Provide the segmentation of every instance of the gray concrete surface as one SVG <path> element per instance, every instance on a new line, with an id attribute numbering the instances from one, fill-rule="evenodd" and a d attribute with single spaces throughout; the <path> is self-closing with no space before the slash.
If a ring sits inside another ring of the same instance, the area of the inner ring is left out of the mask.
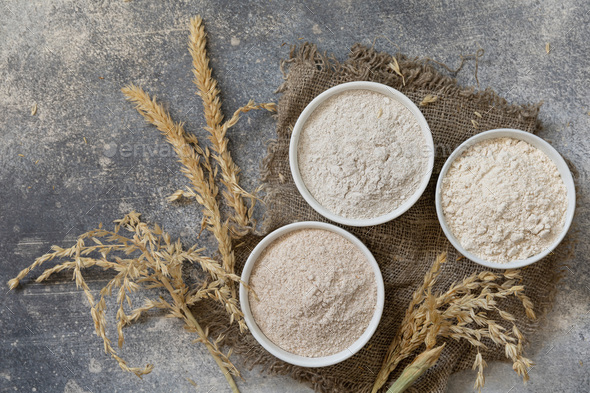
<path id="1" fill-rule="evenodd" d="M 80 234 L 101 222 L 108 222 L 135 208 L 149 220 L 161 223 L 174 236 L 182 236 L 186 243 L 193 243 L 200 216 L 195 206 L 171 207 L 163 198 L 185 182 L 171 153 L 155 130 L 148 126 L 123 99 L 119 89 L 130 81 L 144 86 L 168 104 L 174 117 L 185 122 L 188 129 L 204 136 L 200 102 L 194 94 L 189 57 L 186 48 L 188 18 L 202 13 L 209 31 L 212 63 L 224 94 L 224 109 L 228 114 L 249 99 L 277 100 L 274 90 L 282 81 L 277 62 L 288 54 L 288 44 L 309 40 L 343 59 L 354 42 L 370 43 L 377 37 L 377 49 L 429 57 L 455 65 L 460 53 L 470 53 L 481 46 L 486 52 L 478 71 L 482 87 L 491 86 L 512 102 L 545 101 L 541 111 L 545 137 L 580 169 L 577 180 L 579 204 L 576 224 L 581 235 L 576 254 L 557 296 L 555 307 L 541 331 L 533 337 L 528 353 L 538 364 L 531 372 L 531 382 L 525 387 L 507 364 L 492 363 L 486 374 L 486 392 L 590 392 L 590 280 L 588 227 L 590 122 L 590 4 L 582 0 L 452 2 L 448 1 L 369 1 L 279 2 L 180 1 L 175 3 L 140 1 L 2 1 L 0 5 L 0 232 L 0 391 L 54 392 L 159 392 L 196 391 L 187 378 L 197 382 L 197 392 L 228 391 L 224 380 L 202 346 L 191 344 L 192 335 L 184 332 L 177 321 L 155 316 L 127 329 L 127 343 L 121 354 L 133 364 L 154 363 L 155 371 L 142 380 L 122 372 L 102 351 L 102 344 L 95 335 L 84 297 L 64 275 L 45 285 L 28 282 L 20 291 L 7 293 L 6 281 L 54 244 L 69 245 Z M 266 141 L 273 136 L 273 121 L 263 114 L 255 114 L 232 131 L 232 150 L 243 169 L 246 189 L 255 184 Z M 310 389 L 285 377 L 268 377 L 256 369 L 243 371 L 246 381 L 239 383 L 244 392 L 306 392 Z M 469 370 L 452 377 L 448 392 L 471 392 L 475 373 Z M 94 291 L 105 283 L 106 274 L 94 272 L 89 282 Z M 458 77 L 463 84 L 474 84 L 472 63 Z M 37 103 L 37 114 L 31 117 L 31 107 Z M 551 53 L 545 53 L 546 42 L 551 44 Z"/>

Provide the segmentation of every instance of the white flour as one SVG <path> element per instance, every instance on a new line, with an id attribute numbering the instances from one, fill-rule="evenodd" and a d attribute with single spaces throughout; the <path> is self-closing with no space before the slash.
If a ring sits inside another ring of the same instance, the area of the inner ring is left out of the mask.
<path id="1" fill-rule="evenodd" d="M 450 229 L 465 249 L 486 260 L 502 263 L 529 258 L 545 250 L 563 230 L 567 205 L 567 189 L 553 161 L 542 152 L 526 142 L 511 138 L 497 138 L 483 141 L 471 147 L 455 160 L 443 180 L 441 200 L 445 217 Z"/>
<path id="2" fill-rule="evenodd" d="M 309 357 L 319 357 L 331 355 L 344 350 L 354 343 L 366 329 L 373 316 L 376 305 L 377 288 L 373 269 L 361 251 L 345 238 L 333 232 L 319 229 L 304 229 L 291 232 L 279 238 L 266 248 L 254 266 L 249 281 L 259 300 L 250 293 L 249 298 L 250 307 L 255 321 L 266 337 L 278 346 L 291 353 Z"/>
<path id="3" fill-rule="evenodd" d="M 367 90 L 351 90 L 332 96 L 315 109 L 305 123 L 300 136 L 298 148 L 299 171 L 306 187 L 319 204 L 339 216 L 354 219 L 374 218 L 391 212 L 412 196 L 418 187 L 427 168 L 428 158 L 426 140 L 414 115 L 402 104 L 382 94 Z"/>

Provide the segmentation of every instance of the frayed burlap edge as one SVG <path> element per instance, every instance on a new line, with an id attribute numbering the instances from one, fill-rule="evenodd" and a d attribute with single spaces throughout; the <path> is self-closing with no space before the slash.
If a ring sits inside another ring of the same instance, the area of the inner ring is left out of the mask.
<path id="1" fill-rule="evenodd" d="M 329 69 L 336 72 L 344 68 L 360 80 L 374 80 L 374 76 L 379 76 L 383 83 L 391 86 L 401 91 L 407 86 L 437 91 L 440 95 L 454 95 L 468 98 L 474 102 L 486 104 L 498 111 L 511 114 L 517 114 L 523 118 L 533 119 L 537 122 L 535 132 L 541 129 L 542 125 L 537 119 L 542 102 L 531 104 L 521 105 L 509 103 L 490 88 L 479 91 L 474 87 L 461 87 L 454 78 L 436 70 L 428 58 L 409 58 L 402 54 L 396 56 L 405 79 L 403 79 L 391 71 L 389 67 L 391 60 L 391 55 L 385 52 L 378 52 L 359 44 L 353 45 L 348 59 L 343 63 L 339 61 L 332 55 L 320 52 L 314 44 L 306 43 L 299 47 L 293 46 L 290 52 L 290 58 L 281 61 L 280 66 L 285 82 L 277 89 L 276 93 L 281 93 L 290 87 L 286 69 L 290 64 L 307 62 L 315 64 L 318 68 Z M 269 168 L 264 164 L 262 175 L 264 180 L 264 170 Z M 279 120 L 282 115 L 279 111 Z"/>

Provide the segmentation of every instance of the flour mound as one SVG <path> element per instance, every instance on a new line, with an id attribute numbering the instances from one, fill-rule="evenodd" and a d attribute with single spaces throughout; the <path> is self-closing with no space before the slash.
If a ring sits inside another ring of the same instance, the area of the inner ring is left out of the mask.
<path id="1" fill-rule="evenodd" d="M 306 187 L 319 204 L 338 216 L 353 219 L 366 219 L 382 216 L 395 210 L 415 193 L 427 169 L 428 157 L 427 142 L 415 117 L 408 108 L 391 98 L 379 93 L 367 90 L 350 90 L 330 97 L 313 111 L 302 128 L 298 146 L 299 171 Z"/>
<path id="2" fill-rule="evenodd" d="M 374 314 L 377 300 L 377 288 L 374 270 L 359 248 L 342 236 L 330 231 L 318 229 L 304 229 L 291 232 L 277 239 L 266 248 L 254 265 L 249 281 L 258 299 L 250 292 L 249 301 L 252 314 L 258 326 L 268 339 L 287 352 L 308 357 L 320 357 L 332 355 L 347 349 L 365 332 Z"/>
<path id="3" fill-rule="evenodd" d="M 544 251 L 563 232 L 567 207 L 567 190 L 555 164 L 548 156 L 528 143 L 514 138 L 496 138 L 483 141 L 470 147 L 452 163 L 442 183 L 441 198 L 444 216 L 451 230 L 465 249 L 488 261 L 503 263 L 525 259 Z"/>

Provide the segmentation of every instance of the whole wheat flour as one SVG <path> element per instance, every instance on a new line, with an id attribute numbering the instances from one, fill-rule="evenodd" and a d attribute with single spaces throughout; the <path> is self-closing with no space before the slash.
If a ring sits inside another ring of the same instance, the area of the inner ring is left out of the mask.
<path id="1" fill-rule="evenodd" d="M 349 90 L 331 97 L 321 104 L 309 117 L 302 128 L 298 148 L 299 171 L 307 189 L 320 204 L 336 215 L 353 219 L 364 219 L 377 217 L 391 212 L 410 198 L 419 186 L 427 167 L 428 158 L 426 140 L 414 115 L 402 104 L 382 94 L 367 90 Z"/>
<path id="2" fill-rule="evenodd" d="M 545 250 L 563 230 L 567 205 L 567 189 L 553 161 L 542 152 L 528 143 L 512 138 L 497 138 L 483 141 L 472 146 L 453 162 L 443 181 L 441 199 L 445 218 L 453 233 L 465 249 L 486 260 L 503 263 L 528 258 Z"/>
<path id="3" fill-rule="evenodd" d="M 319 357 L 331 355 L 344 350 L 354 343 L 364 332 L 373 316 L 376 305 L 377 290 L 374 271 L 364 255 L 355 245 L 340 235 L 330 231 L 318 229 L 304 229 L 291 232 L 281 237 L 268 246 L 257 261 L 252 271 L 249 282 L 257 296 L 258 300 L 251 293 L 249 297 L 250 308 L 257 324 L 266 337 L 281 348 L 291 353 L 308 357 Z"/>

